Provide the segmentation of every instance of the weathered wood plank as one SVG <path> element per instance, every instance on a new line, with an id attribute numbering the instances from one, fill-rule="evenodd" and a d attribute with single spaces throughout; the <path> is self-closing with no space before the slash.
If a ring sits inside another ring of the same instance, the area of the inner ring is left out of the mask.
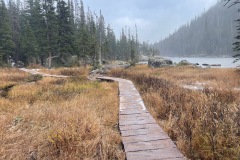
<path id="1" fill-rule="evenodd" d="M 162 140 L 170 139 L 169 136 L 168 136 L 165 134 L 156 134 L 150 133 L 152 134 L 144 135 L 138 135 L 134 136 L 122 137 L 123 143 L 124 144 L 132 143 L 143 142 L 155 141 Z"/>
<path id="2" fill-rule="evenodd" d="M 160 128 L 153 127 L 155 128 L 146 128 L 134 130 L 121 131 L 122 136 L 125 137 L 130 136 L 143 135 L 156 134 L 165 132 Z"/>
<path id="3" fill-rule="evenodd" d="M 177 148 L 170 138 L 156 122 L 155 120 L 147 110 L 139 93 L 131 81 L 118 78 L 106 77 L 100 77 L 97 79 L 106 80 L 113 80 L 118 82 L 119 84 L 120 109 L 119 114 L 119 126 L 122 137 L 122 140 L 126 154 L 127 160 L 158 160 L 163 159 L 180 160 L 185 159 L 183 155 Z"/>
<path id="4" fill-rule="evenodd" d="M 131 125 L 123 126 L 119 127 L 121 132 L 124 131 L 135 130 L 142 129 L 155 128 L 159 128 L 159 126 L 155 124 L 145 124 L 141 125 Z"/>
<path id="5" fill-rule="evenodd" d="M 167 140 L 162 140 L 146 142 L 130 143 L 124 145 L 125 151 L 126 152 L 137 152 L 149 150 L 157 150 L 166 148 L 170 148 L 170 149 L 175 147 L 174 143 L 169 139 L 165 139 Z"/>
<path id="6" fill-rule="evenodd" d="M 147 150 L 135 152 L 127 152 L 127 159 L 130 160 L 151 160 L 172 159 L 176 159 L 176 158 L 180 160 L 181 159 L 185 159 L 182 154 L 181 154 L 177 148 L 169 148 L 167 147 L 163 149 L 151 150 Z"/>

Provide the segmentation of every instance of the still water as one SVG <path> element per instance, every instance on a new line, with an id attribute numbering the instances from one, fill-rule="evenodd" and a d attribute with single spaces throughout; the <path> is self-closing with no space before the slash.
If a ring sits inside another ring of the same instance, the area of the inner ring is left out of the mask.
<path id="1" fill-rule="evenodd" d="M 186 60 L 191 63 L 196 63 L 200 64 L 201 67 L 203 63 L 204 64 L 210 64 L 208 65 L 215 64 L 221 64 L 221 68 L 235 68 L 240 65 L 240 61 L 239 61 L 235 63 L 233 63 L 234 59 L 235 58 L 198 58 L 194 57 L 196 58 L 176 57 L 165 57 L 167 58 L 172 60 L 172 61 L 177 63 L 183 60 Z M 217 68 L 219 68 L 218 66 Z"/>

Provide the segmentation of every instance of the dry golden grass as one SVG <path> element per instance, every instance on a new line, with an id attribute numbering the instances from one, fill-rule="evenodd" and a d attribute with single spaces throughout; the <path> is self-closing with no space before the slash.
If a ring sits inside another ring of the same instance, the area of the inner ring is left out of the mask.
<path id="1" fill-rule="evenodd" d="M 125 155 L 122 149 L 121 142 L 121 137 L 118 130 L 118 92 L 116 83 L 107 83 L 91 82 L 87 81 L 85 77 L 76 77 L 65 79 L 47 78 L 31 83 L 19 83 L 10 90 L 7 97 L 0 97 L 0 159 L 88 159 L 125 159 Z"/>
<path id="2" fill-rule="evenodd" d="M 138 73 L 139 74 L 143 73 L 146 75 L 162 78 L 174 83 L 174 84 L 181 85 L 195 85 L 195 83 L 205 83 L 207 87 L 216 87 L 218 88 L 222 86 L 230 88 L 240 87 L 240 71 L 232 68 L 227 69 L 211 68 L 203 68 L 187 66 L 172 67 L 160 68 L 155 68 L 157 69 L 147 67 L 146 65 L 137 65 L 134 69 L 133 67 L 134 72 Z"/>
<path id="3" fill-rule="evenodd" d="M 234 87 L 239 87 L 240 72 L 233 69 L 207 69 L 183 67 L 154 69 L 148 68 L 145 66 L 137 66 L 126 70 L 113 70 L 110 74 L 113 76 L 131 79 L 137 86 L 141 94 L 146 105 L 151 113 L 157 121 L 177 144 L 180 150 L 190 159 L 207 159 L 205 160 L 226 159 L 240 159 L 240 100 L 239 91 L 233 90 Z M 210 84 L 216 84 L 210 88 L 206 87 L 203 91 L 197 91 L 186 89 L 184 89 L 179 85 L 197 82 L 195 81 L 200 81 L 202 82 L 209 81 Z"/>
<path id="4" fill-rule="evenodd" d="M 24 82 L 28 76 L 28 74 L 24 72 L 21 72 L 17 69 L 4 68 L 0 68 L 0 90 L 5 88 L 6 87 L 13 85 L 15 85 L 17 83 Z"/>
<path id="5" fill-rule="evenodd" d="M 78 67 L 64 68 L 62 68 L 48 69 L 44 68 L 39 70 L 39 72 L 50 74 L 57 75 L 73 76 L 87 76 L 88 72 L 89 74 L 90 66 L 85 67 L 87 68 L 82 67 Z"/>

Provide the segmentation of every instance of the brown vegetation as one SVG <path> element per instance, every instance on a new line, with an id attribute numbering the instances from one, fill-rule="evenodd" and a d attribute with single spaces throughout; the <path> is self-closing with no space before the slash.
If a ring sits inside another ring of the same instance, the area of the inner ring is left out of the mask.
<path id="1" fill-rule="evenodd" d="M 89 72 L 90 68 L 88 66 L 87 68 L 81 67 L 75 67 L 70 68 L 64 68 L 48 69 L 40 69 L 39 72 L 44 73 L 55 75 L 73 76 L 86 76 Z"/>
<path id="2" fill-rule="evenodd" d="M 232 88 L 236 87 L 240 87 L 240 70 L 237 70 L 233 68 L 221 68 L 223 69 L 215 68 L 205 68 L 186 66 L 173 67 L 159 68 L 150 68 L 145 66 L 147 65 L 137 65 L 134 69 L 133 67 L 134 72 L 139 74 L 144 73 L 145 75 L 162 78 L 174 83 L 174 84 L 181 85 L 194 85 L 196 82 L 201 83 L 205 83 L 207 88 L 208 87 L 213 87 L 217 88 L 222 86 L 225 87 Z"/>
<path id="3" fill-rule="evenodd" d="M 78 75 L 78 77 L 64 79 L 50 78 L 44 78 L 35 82 L 30 83 L 25 80 L 29 75 L 14 69 L 0 70 L 1 82 L 14 82 L 14 87 L 8 91 L 8 96 L 4 97 L 0 96 L 0 159 L 126 159 L 122 148 L 121 141 L 121 137 L 118 131 L 118 92 L 116 83 L 105 83 L 91 82 L 86 80 L 86 75 L 87 71 L 82 71 L 67 69 L 71 72 L 59 71 L 74 75 Z M 8 76 L 4 74 L 8 72 Z"/>
<path id="4" fill-rule="evenodd" d="M 239 91 L 233 90 L 232 88 L 240 86 L 240 73 L 234 69 L 207 69 L 187 67 L 174 67 L 159 69 L 152 69 L 145 66 L 138 66 L 133 68 L 125 70 L 113 70 L 111 73 L 112 76 L 127 78 L 132 80 L 137 86 L 143 98 L 146 105 L 157 121 L 177 144 L 180 150 L 190 159 L 204 159 L 208 160 L 219 159 L 240 159 L 240 102 Z M 203 82 L 208 81 L 212 88 L 205 87 L 203 91 L 198 91 L 183 89 L 180 85 L 187 83 L 195 83 L 196 81 Z"/>
<path id="5" fill-rule="evenodd" d="M 3 68 L 5 69 L 1 68 L 3 69 L 0 68 L 0 90 L 1 90 L 9 86 L 16 85 L 14 84 L 20 83 L 25 81 L 28 76 L 28 74 L 23 72 L 19 72 L 19 70 L 17 69 Z"/>

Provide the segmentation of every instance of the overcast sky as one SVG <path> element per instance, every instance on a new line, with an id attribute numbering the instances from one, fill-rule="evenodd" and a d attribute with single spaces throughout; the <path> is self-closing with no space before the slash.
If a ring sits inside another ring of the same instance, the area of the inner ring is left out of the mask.
<path id="1" fill-rule="evenodd" d="M 132 31 L 135 31 L 134 26 L 136 23 L 138 27 L 139 39 L 142 41 L 148 41 L 152 43 L 160 40 L 168 35 L 182 25 L 185 24 L 196 16 L 202 13 L 206 10 L 213 5 L 217 3 L 218 0 L 83 0 L 86 9 L 88 6 L 93 11 L 99 13 L 100 8 L 105 18 L 105 23 L 111 25 L 111 28 L 113 28 L 117 36 L 119 36 L 122 27 L 126 26 L 130 27 Z"/>

